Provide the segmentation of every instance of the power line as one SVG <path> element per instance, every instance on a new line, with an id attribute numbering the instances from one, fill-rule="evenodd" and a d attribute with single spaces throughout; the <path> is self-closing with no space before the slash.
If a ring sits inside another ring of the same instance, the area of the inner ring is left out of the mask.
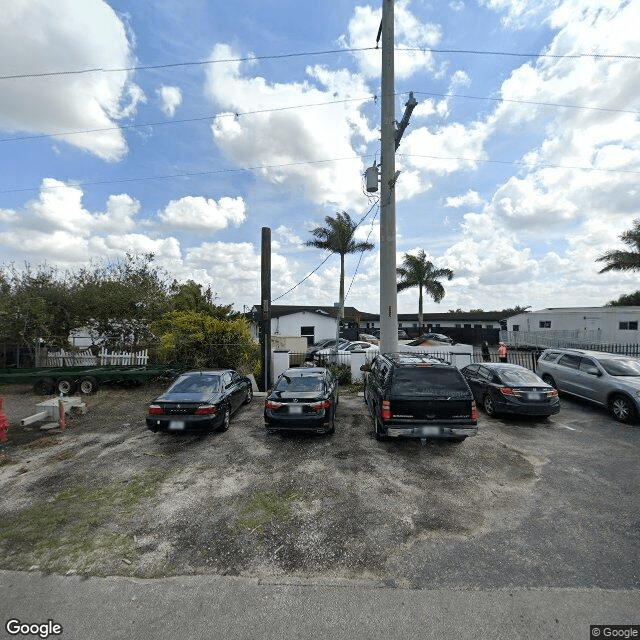
<path id="1" fill-rule="evenodd" d="M 222 117 L 232 117 L 237 118 L 265 113 L 278 112 L 297 109 L 309 108 L 339 104 L 351 102 L 364 102 L 368 100 L 376 100 L 378 96 L 372 95 L 359 98 L 352 98 L 322 102 L 254 110 L 243 112 L 224 113 L 180 119 L 175 119 L 143 123 L 135 124 L 126 124 L 108 127 L 43 134 L 6 138 L 0 139 L 0 143 L 30 140 L 37 139 L 94 133 L 125 129 L 133 129 L 154 126 L 177 124 L 181 124 L 211 120 Z"/>
<path id="2" fill-rule="evenodd" d="M 211 60 L 192 61 L 113 68 L 96 67 L 82 69 L 0 75 L 0 80 L 23 79 L 97 73 L 116 73 L 195 66 L 199 66 L 215 64 L 245 62 L 260 60 L 273 60 L 347 53 L 354 53 L 380 50 L 377 46 L 366 47 L 335 49 L 317 51 L 230 58 Z M 417 52 L 437 54 L 451 54 L 537 58 L 564 59 L 605 59 L 640 60 L 640 55 L 587 53 L 562 54 L 536 53 L 459 49 L 441 49 L 422 47 L 396 47 L 395 50 L 401 52 Z"/>
<path id="3" fill-rule="evenodd" d="M 354 102 L 377 101 L 377 95 L 368 95 L 362 97 L 303 104 L 239 112 L 231 112 L 198 116 L 190 118 L 165 120 L 134 124 L 126 124 L 107 127 L 42 134 L 5 138 L 0 138 L 0 143 L 5 143 L 103 132 L 109 131 L 134 129 L 147 127 L 191 123 L 212 120 L 219 118 L 238 118 L 261 114 L 333 105 Z M 476 96 L 461 94 L 414 91 L 413 94 L 445 98 L 449 97 L 463 99 L 481 100 L 549 107 L 617 113 L 640 114 L 638 111 L 604 107 L 532 101 L 484 96 Z"/>
<path id="4" fill-rule="evenodd" d="M 414 91 L 413 93 L 417 95 L 424 95 L 438 97 L 450 97 L 466 99 L 481 100 L 531 105 L 536 106 L 545 106 L 557 108 L 562 108 L 582 110 L 589 110 L 618 113 L 626 113 L 636 115 L 640 113 L 639 111 L 603 107 L 580 105 L 574 105 L 558 103 L 542 102 L 527 100 L 522 100 L 516 99 L 476 96 L 460 94 L 426 92 Z"/>
<path id="5" fill-rule="evenodd" d="M 284 168 L 299 166 L 331 163 L 358 159 L 362 160 L 376 158 L 376 153 L 346 157 L 304 161 L 247 167 L 236 169 L 223 169 L 139 177 L 108 180 L 84 181 L 77 181 L 71 185 L 81 187 L 151 181 L 200 176 Z M 521 161 L 494 160 L 483 158 L 474 158 L 459 156 L 441 156 L 422 154 L 397 154 L 398 157 L 411 158 L 426 158 L 435 160 L 460 161 L 490 164 L 517 165 L 532 168 L 550 168 L 625 174 L 640 175 L 640 170 L 611 169 L 607 168 L 567 165 L 532 163 Z M 0 194 L 56 190 L 70 185 L 65 184 L 46 187 L 30 187 L 0 190 Z"/>

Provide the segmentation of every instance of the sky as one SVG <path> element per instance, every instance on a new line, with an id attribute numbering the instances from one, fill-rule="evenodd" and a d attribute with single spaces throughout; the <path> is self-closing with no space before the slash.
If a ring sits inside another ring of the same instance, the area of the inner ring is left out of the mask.
<path id="1" fill-rule="evenodd" d="M 346 305 L 379 314 L 379 197 L 365 190 L 364 171 L 380 158 L 380 49 L 375 48 L 383 0 L 290 1 L 146 0 L 12 0 L 0 14 L 0 266 L 48 265 L 63 271 L 150 253 L 173 281 L 193 280 L 213 290 L 218 304 L 232 304 L 236 312 L 260 303 L 261 229 L 270 228 L 272 304 L 331 305 L 338 301 L 339 257 L 305 245 L 324 218 L 345 210 L 358 225 L 355 239 L 374 243 L 374 250 L 346 257 Z M 411 91 L 418 102 L 396 155 L 397 263 L 422 249 L 435 265 L 455 272 L 440 304 L 426 297 L 424 311 L 597 306 L 639 289 L 636 273 L 601 273 L 598 255 L 624 246 L 618 237 L 640 216 L 640 37 L 639 0 L 395 0 L 395 114 L 399 122 Z M 398 295 L 398 313 L 417 313 L 418 291 L 413 288 Z"/>

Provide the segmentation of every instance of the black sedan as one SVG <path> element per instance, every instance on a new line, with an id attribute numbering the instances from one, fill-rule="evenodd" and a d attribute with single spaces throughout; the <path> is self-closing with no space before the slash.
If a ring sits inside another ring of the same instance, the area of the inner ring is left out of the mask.
<path id="1" fill-rule="evenodd" d="M 178 377 L 163 394 L 157 397 L 149 407 L 146 419 L 147 428 L 154 432 L 161 431 L 177 432 L 210 430 L 217 429 L 224 431 L 228 429 L 231 415 L 243 404 L 250 402 L 253 396 L 252 381 L 231 369 L 187 372 Z"/>
<path id="2" fill-rule="evenodd" d="M 335 414 L 338 401 L 338 383 L 327 368 L 320 367 L 311 368 L 291 368 L 283 372 L 278 378 L 273 389 L 265 401 L 264 418 L 267 430 L 279 430 L 324 433 L 335 433 Z"/>
<path id="3" fill-rule="evenodd" d="M 498 413 L 511 413 L 535 416 L 547 416 L 558 413 L 560 409 L 560 403 L 557 390 L 545 382 L 530 370 L 518 365 L 506 363 L 483 363 L 468 365 L 461 370 L 471 389 L 477 403 L 483 407 L 488 415 L 492 416 Z"/>

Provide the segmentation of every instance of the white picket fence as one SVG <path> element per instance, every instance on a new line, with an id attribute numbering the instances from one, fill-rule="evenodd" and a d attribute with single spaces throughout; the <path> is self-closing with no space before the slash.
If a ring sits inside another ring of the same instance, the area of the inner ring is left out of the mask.
<path id="1" fill-rule="evenodd" d="M 78 352 L 67 352 L 63 349 L 57 352 L 48 352 L 46 366 L 53 367 L 78 366 L 132 365 L 144 365 L 148 364 L 148 350 L 136 352 L 110 352 L 103 347 L 98 356 L 94 356 L 90 351 Z"/>

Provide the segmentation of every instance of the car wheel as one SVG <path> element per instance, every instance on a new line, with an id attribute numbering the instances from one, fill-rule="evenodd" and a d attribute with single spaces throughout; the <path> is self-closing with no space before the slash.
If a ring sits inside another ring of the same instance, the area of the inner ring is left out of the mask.
<path id="1" fill-rule="evenodd" d="M 387 440 L 386 439 L 386 434 L 384 434 L 379 425 L 378 421 L 374 418 L 373 420 L 374 432 L 376 440 L 381 441 Z"/>
<path id="2" fill-rule="evenodd" d="M 626 396 L 617 395 L 612 398 L 610 405 L 610 411 L 615 420 L 626 423 L 632 421 L 635 417 L 635 410 L 633 404 Z"/>
<path id="3" fill-rule="evenodd" d="M 332 435 L 335 433 L 335 408 L 334 410 L 331 418 L 330 427 L 327 434 Z"/>
<path id="4" fill-rule="evenodd" d="M 492 397 L 490 394 L 486 394 L 483 400 L 483 406 L 487 415 L 492 417 L 496 415 L 496 411 L 494 402 Z"/>
<path id="5" fill-rule="evenodd" d="M 224 408 L 223 421 L 221 425 L 219 430 L 222 431 L 227 431 L 229 427 L 230 421 L 230 410 L 228 405 L 227 404 Z"/>
<path id="6" fill-rule="evenodd" d="M 553 387 L 557 390 L 557 387 L 555 382 L 553 378 L 549 374 L 545 374 L 542 376 L 542 380 Z"/>
<path id="7" fill-rule="evenodd" d="M 58 392 L 65 395 L 69 395 L 75 391 L 75 384 L 73 380 L 69 378 L 59 378 L 56 385 Z"/>
<path id="8" fill-rule="evenodd" d="M 97 389 L 98 385 L 97 380 L 93 377 L 86 377 L 81 379 L 79 386 L 79 389 L 82 394 L 88 395 L 94 393 Z"/>
<path id="9" fill-rule="evenodd" d="M 252 401 L 253 397 L 253 392 L 252 387 L 249 387 L 247 391 L 246 396 L 244 402 L 245 404 L 249 404 Z"/>

